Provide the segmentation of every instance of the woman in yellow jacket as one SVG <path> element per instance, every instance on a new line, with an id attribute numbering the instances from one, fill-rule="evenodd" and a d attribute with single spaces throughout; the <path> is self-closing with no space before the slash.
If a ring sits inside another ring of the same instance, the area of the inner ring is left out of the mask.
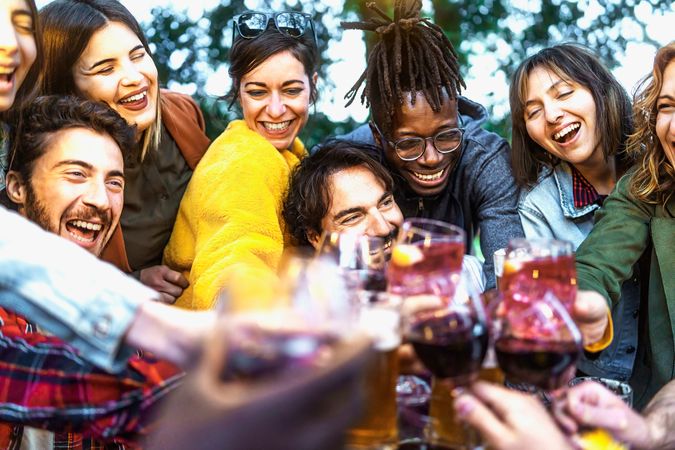
<path id="1" fill-rule="evenodd" d="M 310 105 L 316 97 L 316 67 L 318 56 L 312 21 L 308 15 L 296 12 L 266 13 L 249 11 L 234 18 L 235 39 L 230 54 L 230 74 L 233 84 L 228 97 L 241 105 L 244 119 L 231 122 L 226 129 L 212 144 L 196 169 L 181 203 L 173 232 L 164 254 L 166 265 L 184 273 L 190 284 L 175 305 L 192 309 L 206 309 L 214 306 L 221 291 L 226 288 L 233 298 L 260 299 L 273 288 L 277 266 L 284 248 L 285 232 L 281 210 L 291 170 L 307 152 L 297 136 L 307 122 Z"/>

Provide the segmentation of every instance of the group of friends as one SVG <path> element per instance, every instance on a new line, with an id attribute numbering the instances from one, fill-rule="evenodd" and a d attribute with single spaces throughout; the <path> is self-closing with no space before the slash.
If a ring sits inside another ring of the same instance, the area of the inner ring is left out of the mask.
<path id="1" fill-rule="evenodd" d="M 152 412 L 179 384 L 216 320 L 213 310 L 225 292 L 236 309 L 261 308 L 277 291 L 276 271 L 284 250 L 296 246 L 318 246 L 325 232 L 355 231 L 392 242 L 404 217 L 427 217 L 463 227 L 470 242 L 479 237 L 485 288 L 495 287 L 493 253 L 518 237 L 570 240 L 576 250 L 579 294 L 571 314 L 584 335 L 585 353 L 578 367 L 581 373 L 631 382 L 642 417 L 594 386 L 572 390 L 568 413 L 583 425 L 603 425 L 637 447 L 655 448 L 675 439 L 667 433 L 675 359 L 675 42 L 660 48 L 632 102 L 621 85 L 590 50 L 575 44 L 559 44 L 527 57 L 510 78 L 512 142 L 484 129 L 487 110 L 460 94 L 465 87 L 455 50 L 440 27 L 420 15 L 420 0 L 396 0 L 393 20 L 371 3 L 373 17 L 341 24 L 345 30 L 362 30 L 376 34 L 366 68 L 347 95 L 350 102 L 358 97 L 370 107 L 370 121 L 347 135 L 331 138 L 308 151 L 299 138 L 317 98 L 319 52 L 311 16 L 296 12 L 246 12 L 233 18 L 233 41 L 228 60 L 232 87 L 225 100 L 240 108 L 242 119 L 232 121 L 213 143 L 206 135 L 203 115 L 191 97 L 161 88 L 149 44 L 134 16 L 117 0 L 53 0 L 38 12 L 33 0 L 2 0 L 0 11 L 0 188 L 2 192 L 0 251 L 0 446 L 32 445 L 36 448 L 101 448 L 103 441 L 133 448 L 156 422 Z M 458 414 L 494 441 L 495 448 L 565 448 L 570 443 L 541 406 L 523 394 L 480 383 L 457 399 Z M 523 425 L 523 417 L 540 418 L 541 430 Z M 39 231 L 25 219 L 60 238 Z M 269 409 L 258 410 L 261 422 Z"/>

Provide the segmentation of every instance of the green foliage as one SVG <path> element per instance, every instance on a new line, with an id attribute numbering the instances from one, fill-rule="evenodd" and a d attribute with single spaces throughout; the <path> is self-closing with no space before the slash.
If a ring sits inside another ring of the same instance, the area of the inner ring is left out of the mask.
<path id="1" fill-rule="evenodd" d="M 621 30 L 622 22 L 629 18 L 642 32 L 638 39 L 657 46 L 646 31 L 648 25 L 638 20 L 636 10 L 649 4 L 653 13 L 675 10 L 671 0 L 598 0 L 604 11 L 592 18 L 585 17 L 589 1 L 550 0 L 511 2 L 506 0 L 431 0 L 433 20 L 443 28 L 459 53 L 462 66 L 466 68 L 477 49 L 494 54 L 499 64 L 499 70 L 509 76 L 524 58 L 540 49 L 562 41 L 572 41 L 585 44 L 598 53 L 609 67 L 616 66 L 628 42 Z M 236 107 L 229 111 L 226 103 L 209 96 L 204 87 L 211 72 L 226 63 L 232 32 L 231 18 L 244 9 L 240 2 L 224 2 L 205 13 L 203 18 L 193 22 L 185 13 L 168 8 L 154 8 L 152 21 L 144 28 L 153 47 L 155 61 L 159 69 L 161 82 L 165 85 L 175 83 L 191 87 L 204 110 L 209 128 L 209 136 L 216 136 L 232 118 L 237 117 Z M 330 42 L 340 36 L 339 21 L 354 13 L 360 16 L 370 13 L 365 5 L 368 0 L 345 0 L 342 8 L 332 9 L 323 2 L 304 2 L 295 0 L 258 1 L 262 10 L 302 10 L 314 15 L 320 47 L 323 51 L 320 73 L 325 91 L 335 90 L 334 80 L 327 79 L 325 69 L 331 62 L 326 51 Z M 353 120 L 342 123 L 332 123 L 324 114 L 315 113 L 309 123 L 303 137 L 310 144 L 318 142 L 328 135 L 339 134 L 356 126 Z M 505 136 L 510 136 L 509 118 L 494 118 L 487 127 Z M 393 0 L 375 0 L 383 10 L 392 12 Z M 505 45 L 511 50 L 506 53 L 497 51 Z M 358 72 L 347 83 L 357 80 Z M 491 112 L 495 105 L 485 105 Z"/>

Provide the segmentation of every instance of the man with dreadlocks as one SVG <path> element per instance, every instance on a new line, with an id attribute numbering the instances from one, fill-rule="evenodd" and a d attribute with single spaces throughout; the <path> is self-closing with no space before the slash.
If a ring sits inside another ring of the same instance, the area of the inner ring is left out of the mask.
<path id="1" fill-rule="evenodd" d="M 381 149 L 380 157 L 394 175 L 396 200 L 406 217 L 427 217 L 453 223 L 465 229 L 470 240 L 480 231 L 481 248 L 486 260 L 484 267 L 489 287 L 494 287 L 495 280 L 492 262 L 493 251 L 506 246 L 510 238 L 524 236 L 516 208 L 518 193 L 510 168 L 508 143 L 502 138 L 481 128 L 487 117 L 486 110 L 482 106 L 459 95 L 464 82 L 459 72 L 457 54 L 440 27 L 420 16 L 421 0 L 395 0 L 393 21 L 373 3 L 366 5 L 378 15 L 366 21 L 342 23 L 343 28 L 375 32 L 379 38 L 368 56 L 367 68 L 347 95 L 350 104 L 356 97 L 360 86 L 366 82 L 360 99 L 370 105 L 371 121 L 344 137 L 353 140 L 374 143 Z"/>

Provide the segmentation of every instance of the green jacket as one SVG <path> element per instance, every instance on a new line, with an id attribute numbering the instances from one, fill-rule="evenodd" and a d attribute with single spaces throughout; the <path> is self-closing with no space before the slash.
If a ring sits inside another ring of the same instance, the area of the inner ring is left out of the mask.
<path id="1" fill-rule="evenodd" d="M 636 406 L 640 408 L 646 404 L 656 391 L 675 376 L 675 194 L 665 206 L 642 203 L 629 194 L 630 173 L 618 181 L 615 191 L 606 199 L 603 207 L 595 215 L 596 224 L 587 238 L 577 250 L 578 285 L 580 289 L 597 291 L 606 297 L 609 302 L 615 302 L 619 299 L 622 282 L 632 276 L 632 268 L 649 248 L 651 254 L 647 256 L 649 263 L 649 279 L 643 279 L 641 285 L 648 288 L 648 304 L 640 306 L 640 314 L 646 314 L 639 322 L 647 326 L 640 329 L 636 364 L 631 381 Z"/>

